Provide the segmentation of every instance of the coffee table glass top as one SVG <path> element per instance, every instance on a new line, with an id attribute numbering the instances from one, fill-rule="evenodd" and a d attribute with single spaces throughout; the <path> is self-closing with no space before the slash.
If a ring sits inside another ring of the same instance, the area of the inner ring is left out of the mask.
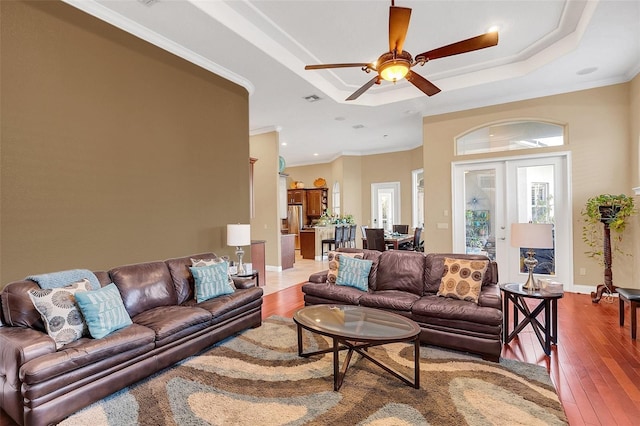
<path id="1" fill-rule="evenodd" d="M 396 339 L 407 339 L 417 335 L 420 331 L 419 326 L 413 321 L 400 315 L 376 309 L 357 306 L 339 305 L 314 305 L 303 308 L 294 314 L 294 320 L 304 327 L 319 333 L 331 336 L 336 335 L 349 339 L 370 341 Z"/>

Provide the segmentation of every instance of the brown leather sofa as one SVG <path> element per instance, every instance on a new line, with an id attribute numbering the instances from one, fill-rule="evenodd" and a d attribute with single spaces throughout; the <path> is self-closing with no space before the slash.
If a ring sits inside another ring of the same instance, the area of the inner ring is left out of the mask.
<path id="1" fill-rule="evenodd" d="M 234 280 L 237 289 L 232 293 L 199 303 L 195 302 L 193 277 L 189 269 L 191 258 L 208 259 L 214 257 L 214 253 L 203 253 L 186 257 L 117 267 L 110 270 L 95 273 L 102 287 L 112 282 L 117 286 L 133 323 L 100 339 L 83 337 L 56 350 L 55 342 L 47 335 L 40 315 L 34 307 L 26 292 L 39 286 L 31 281 L 19 281 L 8 284 L 0 295 L 2 319 L 4 326 L 0 327 L 0 407 L 20 425 L 43 425 L 56 423 L 78 410 L 106 396 L 200 351 L 225 338 L 245 329 L 261 326 L 262 290 L 248 280 Z"/>
<path id="2" fill-rule="evenodd" d="M 478 303 L 455 299 L 436 295 L 444 272 L 444 257 L 461 259 L 488 260 L 486 256 L 459 254 L 426 254 L 404 251 L 377 251 L 354 249 L 339 249 L 338 251 L 363 253 L 363 258 L 374 261 L 370 272 L 367 293 L 352 287 L 327 284 L 327 271 L 312 274 L 307 282 L 302 287 L 305 305 L 326 304 L 350 304 L 382 309 L 403 315 L 417 322 L 422 329 L 420 337 L 422 343 L 479 354 L 486 360 L 498 361 L 502 347 L 502 306 L 498 280 L 497 264 L 491 261 L 484 276 Z"/>

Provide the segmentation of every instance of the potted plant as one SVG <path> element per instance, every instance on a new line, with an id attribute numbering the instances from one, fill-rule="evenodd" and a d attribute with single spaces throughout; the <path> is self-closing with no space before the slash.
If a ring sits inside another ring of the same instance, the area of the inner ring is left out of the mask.
<path id="1" fill-rule="evenodd" d="M 615 291 L 615 286 L 613 285 L 611 268 L 613 252 L 627 255 L 620 247 L 620 243 L 629 218 L 637 213 L 633 199 L 623 194 L 618 195 L 602 194 L 588 199 L 584 208 L 581 212 L 584 222 L 582 233 L 582 239 L 590 249 L 584 253 L 591 257 L 597 259 L 605 267 L 604 274 L 604 284 L 598 286 L 597 291 L 592 293 L 592 302 L 598 302 L 604 291 L 610 293 Z M 611 239 L 611 231 L 615 235 Z"/>

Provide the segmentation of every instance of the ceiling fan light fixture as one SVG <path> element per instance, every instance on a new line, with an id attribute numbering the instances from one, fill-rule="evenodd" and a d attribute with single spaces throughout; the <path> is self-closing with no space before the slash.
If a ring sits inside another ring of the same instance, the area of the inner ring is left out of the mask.
<path id="1" fill-rule="evenodd" d="M 401 60 L 392 60 L 394 61 L 389 61 L 381 65 L 379 69 L 379 73 L 380 77 L 387 81 L 394 82 L 403 79 L 407 75 L 409 71 L 410 65 L 407 61 Z"/>

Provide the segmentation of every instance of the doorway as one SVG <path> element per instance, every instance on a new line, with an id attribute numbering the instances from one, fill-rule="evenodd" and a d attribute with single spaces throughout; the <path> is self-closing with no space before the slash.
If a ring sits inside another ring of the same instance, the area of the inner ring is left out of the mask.
<path id="1" fill-rule="evenodd" d="M 553 225 L 554 249 L 536 249 L 536 257 L 540 262 L 534 271 L 536 277 L 553 279 L 564 284 L 565 291 L 573 288 L 572 247 L 572 228 L 568 171 L 570 160 L 569 152 L 542 156 L 530 156 L 511 158 L 498 161 L 461 162 L 453 163 L 452 169 L 454 195 L 453 200 L 453 246 L 455 252 L 484 254 L 497 262 L 501 282 L 526 282 L 527 271 L 523 264 L 523 257 L 528 247 L 512 247 L 510 243 L 510 227 L 512 223 L 545 223 Z"/>
<path id="2" fill-rule="evenodd" d="M 372 197 L 371 218 L 372 227 L 377 228 L 382 228 L 387 231 L 391 232 L 393 224 L 399 223 L 400 217 L 400 182 L 386 182 L 384 183 L 375 183 L 371 184 Z"/>

